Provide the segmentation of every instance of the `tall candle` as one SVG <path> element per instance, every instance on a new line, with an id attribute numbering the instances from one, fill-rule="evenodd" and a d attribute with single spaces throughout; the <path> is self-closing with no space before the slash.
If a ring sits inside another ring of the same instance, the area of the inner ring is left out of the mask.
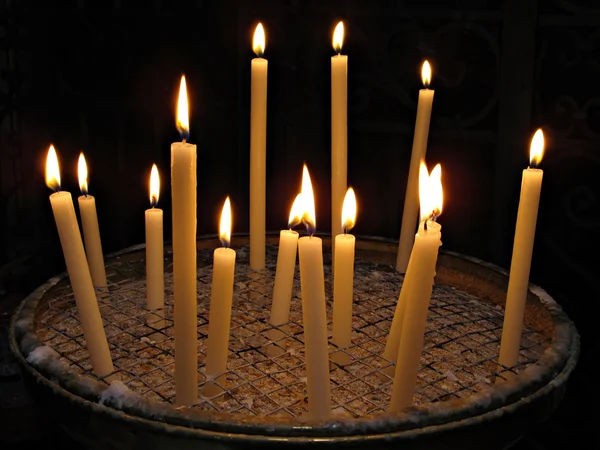
<path id="1" fill-rule="evenodd" d="M 532 255 L 543 174 L 542 170 L 535 168 L 542 158 L 544 147 L 544 137 L 541 129 L 534 134 L 530 148 L 530 156 L 531 166 L 523 171 L 520 201 L 517 218 L 509 280 L 499 359 L 501 365 L 508 368 L 514 367 L 518 363 L 523 321 L 526 303 Z"/>
<path id="2" fill-rule="evenodd" d="M 347 232 L 354 226 L 356 219 L 356 199 L 353 189 L 349 187 L 344 200 L 342 214 L 342 222 L 344 233 L 335 237 L 335 250 L 333 300 L 332 342 L 342 349 L 351 345 L 354 270 L 355 242 L 355 237 Z"/>
<path id="3" fill-rule="evenodd" d="M 424 88 L 419 91 L 419 95 L 417 113 L 409 171 L 404 204 L 396 266 L 397 271 L 405 274 L 414 241 L 414 232 L 417 222 L 419 206 L 418 189 L 420 162 L 424 160 L 426 155 L 434 91 L 429 88 L 431 77 L 431 69 L 429 63 L 425 61 L 422 68 L 422 76 Z"/>
<path id="4" fill-rule="evenodd" d="M 412 404 L 423 345 L 426 322 L 432 290 L 439 247 L 441 246 L 441 227 L 435 225 L 430 219 L 434 218 L 441 213 L 442 197 L 441 178 L 441 168 L 438 164 L 428 177 L 426 168 L 423 163 L 421 166 L 419 187 L 421 203 L 421 217 L 424 221 L 423 226 L 416 234 L 410 262 L 411 267 L 410 276 L 406 287 L 408 299 L 406 306 L 399 345 L 390 406 L 390 411 L 397 411 Z"/>
<path id="5" fill-rule="evenodd" d="M 253 41 L 253 49 L 257 56 L 251 60 L 251 93 L 250 156 L 250 266 L 251 270 L 261 270 L 265 268 L 265 225 L 266 207 L 265 203 L 266 183 L 266 124 L 267 87 L 268 61 L 262 57 L 265 47 L 265 38 L 263 26 L 260 22 L 256 28 Z"/>
<path id="6" fill-rule="evenodd" d="M 177 126 L 184 141 L 171 144 L 171 162 L 173 241 L 174 316 L 175 336 L 175 369 L 176 403 L 180 405 L 190 405 L 196 403 L 198 398 L 197 348 L 197 305 L 196 238 L 196 146 L 185 142 L 189 134 L 188 110 L 185 77 L 181 78 L 178 105 Z"/>
<path id="7" fill-rule="evenodd" d="M 83 153 L 81 153 L 78 162 L 78 175 L 80 187 L 82 194 L 78 199 L 81 218 L 86 255 L 91 274 L 93 285 L 98 288 L 106 288 L 107 284 L 103 254 L 98 223 L 96 205 L 94 196 L 88 195 L 87 170 L 87 165 Z"/>
<path id="8" fill-rule="evenodd" d="M 339 22 L 335 29 L 333 37 L 333 48 L 337 54 L 331 58 L 331 169 L 331 193 L 332 197 L 331 209 L 332 213 L 331 220 L 331 237 L 333 242 L 335 236 L 343 232 L 342 227 L 342 206 L 345 193 L 347 189 L 347 84 L 348 59 L 347 55 L 341 55 L 344 32 L 343 22 Z"/>
<path id="9" fill-rule="evenodd" d="M 220 239 L 223 247 L 214 250 L 213 271 L 209 317 L 209 324 L 207 350 L 205 373 L 209 378 L 213 378 L 225 372 L 227 362 L 230 328 L 234 277 L 236 254 L 234 250 L 230 248 L 231 216 L 230 201 L 228 196 L 223 207 L 220 223 Z"/>
<path id="10" fill-rule="evenodd" d="M 322 239 L 313 236 L 316 227 L 314 197 L 308 169 L 304 165 L 302 188 L 302 197 L 304 205 L 303 220 L 310 236 L 300 238 L 298 242 L 304 332 L 309 416 L 320 419 L 328 417 L 331 410 L 331 404 L 326 312 L 322 247 Z"/>
<path id="11" fill-rule="evenodd" d="M 160 309 L 164 307 L 164 255 L 163 232 L 163 210 L 156 207 L 159 198 L 160 182 L 157 166 L 154 164 L 151 169 L 150 184 L 150 200 L 151 208 L 145 211 L 146 258 L 146 293 L 147 305 L 150 310 Z"/>
<path id="12" fill-rule="evenodd" d="M 90 355 L 92 368 L 95 374 L 102 377 L 113 372 L 113 365 L 88 265 L 76 217 L 71 194 L 60 190 L 60 175 L 57 156 L 54 147 L 50 145 L 46 163 L 46 183 L 54 192 L 50 197 L 51 204 L 74 296 L 88 351 Z"/>
<path id="13" fill-rule="evenodd" d="M 296 266 L 297 246 L 299 234 L 291 228 L 301 222 L 303 211 L 302 194 L 298 194 L 292 206 L 288 222 L 289 230 L 281 230 L 278 251 L 276 271 L 273 292 L 273 299 L 269 323 L 276 326 L 283 325 L 289 321 L 289 315 L 295 270 Z"/>

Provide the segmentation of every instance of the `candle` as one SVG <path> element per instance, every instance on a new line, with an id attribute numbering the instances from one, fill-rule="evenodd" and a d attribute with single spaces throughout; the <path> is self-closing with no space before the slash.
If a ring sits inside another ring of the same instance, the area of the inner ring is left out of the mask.
<path id="1" fill-rule="evenodd" d="M 542 170 L 536 168 L 542 158 L 544 147 L 544 139 L 543 132 L 539 128 L 532 138 L 530 149 L 530 162 L 531 166 L 523 171 L 520 201 L 518 210 L 512 258 L 510 270 L 504 321 L 501 340 L 499 363 L 506 368 L 514 367 L 518 363 L 523 320 L 525 310 L 531 263 L 543 174 Z"/>
<path id="2" fill-rule="evenodd" d="M 313 236 L 316 226 L 316 221 L 314 199 L 309 173 L 305 164 L 303 171 L 302 189 L 303 217 L 309 236 L 300 238 L 298 242 L 302 302 L 306 365 L 309 415 L 314 418 L 321 419 L 328 417 L 331 409 L 331 404 L 326 314 L 322 246 L 322 239 Z"/>
<path id="3" fill-rule="evenodd" d="M 266 124 L 267 86 L 268 61 L 262 57 L 265 47 L 265 36 L 263 27 L 260 22 L 256 28 L 253 41 L 253 49 L 257 57 L 251 60 L 251 93 L 250 158 L 250 263 L 251 270 L 261 270 L 265 268 L 265 221 L 266 209 L 265 202 L 266 180 Z"/>
<path id="4" fill-rule="evenodd" d="M 429 88 L 431 77 L 431 69 L 429 64 L 426 60 L 422 67 L 422 77 L 424 88 L 419 91 L 419 95 L 417 113 L 411 157 L 402 218 L 396 266 L 397 271 L 405 274 L 414 241 L 414 233 L 419 207 L 418 189 L 420 162 L 424 160 L 426 155 L 434 91 Z"/>
<path id="5" fill-rule="evenodd" d="M 150 200 L 151 208 L 145 211 L 146 256 L 146 291 L 147 305 L 150 310 L 160 309 L 164 307 L 164 259 L 163 236 L 163 210 L 156 207 L 159 198 L 160 180 L 156 164 L 153 164 L 151 171 L 150 182 Z"/>
<path id="6" fill-rule="evenodd" d="M 196 146 L 185 142 L 189 134 L 188 109 L 185 77 L 182 76 L 180 87 L 178 104 L 177 127 L 184 141 L 171 144 L 171 156 L 173 257 L 174 301 L 176 402 L 179 405 L 190 405 L 197 402 L 198 396 L 197 351 L 197 305 L 196 236 Z"/>
<path id="7" fill-rule="evenodd" d="M 423 223 L 415 236 L 415 240 L 410 259 L 410 279 L 406 279 L 407 300 L 400 338 L 390 406 L 390 411 L 397 411 L 412 404 L 423 345 L 426 322 L 432 290 L 439 247 L 441 246 L 441 227 L 433 221 L 442 211 L 442 202 L 441 169 L 439 163 L 428 177 L 426 166 L 422 163 L 419 178 L 419 194 L 421 202 L 421 219 Z"/>
<path id="8" fill-rule="evenodd" d="M 205 373 L 211 379 L 225 372 L 227 361 L 233 291 L 233 286 L 236 254 L 234 250 L 230 248 L 231 220 L 231 212 L 229 196 L 226 198 L 222 211 L 219 236 L 223 247 L 214 250 L 212 285 L 209 318 L 209 324 L 207 350 Z"/>
<path id="9" fill-rule="evenodd" d="M 356 199 L 353 189 L 349 188 L 344 199 L 342 213 L 342 224 L 344 233 L 335 237 L 334 274 L 333 299 L 333 309 L 332 342 L 342 349 L 351 345 L 354 268 L 355 244 L 355 237 L 347 232 L 354 226 L 356 218 Z"/>
<path id="10" fill-rule="evenodd" d="M 78 198 L 78 202 L 81 216 L 86 255 L 91 274 L 93 285 L 98 288 L 106 288 L 107 284 L 103 254 L 98 223 L 95 198 L 88 194 L 87 171 L 87 165 L 83 153 L 79 155 L 78 168 L 78 175 L 80 187 L 82 195 Z"/>
<path id="11" fill-rule="evenodd" d="M 333 36 L 333 47 L 336 53 L 331 59 L 331 137 L 332 141 L 331 160 L 332 173 L 331 180 L 332 203 L 331 208 L 332 213 L 331 220 L 331 234 L 332 242 L 338 234 L 342 234 L 342 205 L 347 186 L 347 82 L 348 60 L 347 55 L 340 55 L 344 36 L 344 23 L 340 21 L 336 27 Z"/>
<path id="12" fill-rule="evenodd" d="M 302 194 L 298 194 L 291 208 L 288 224 L 288 230 L 281 230 L 279 244 L 276 270 L 273 293 L 273 299 L 269 323 L 275 326 L 279 326 L 288 322 L 295 270 L 296 266 L 297 245 L 299 236 L 297 232 L 291 228 L 301 222 L 303 213 L 302 209 L 303 205 Z"/>
<path id="13" fill-rule="evenodd" d="M 73 205 L 71 194 L 60 190 L 60 174 L 56 152 L 52 144 L 49 149 L 46 164 L 46 183 L 54 192 L 50 197 L 51 204 L 76 304 L 93 370 L 96 375 L 103 377 L 113 372 L 113 365 L 90 273 Z"/>

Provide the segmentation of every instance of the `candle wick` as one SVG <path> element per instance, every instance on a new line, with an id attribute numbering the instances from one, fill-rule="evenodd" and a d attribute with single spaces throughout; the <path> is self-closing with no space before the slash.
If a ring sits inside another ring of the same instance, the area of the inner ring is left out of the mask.
<path id="1" fill-rule="evenodd" d="M 428 230 L 427 223 L 427 219 L 425 219 L 424 224 L 424 231 L 427 231 Z"/>
<path id="2" fill-rule="evenodd" d="M 186 138 L 183 138 L 182 140 L 182 144 L 183 142 L 185 145 L 186 141 Z"/>

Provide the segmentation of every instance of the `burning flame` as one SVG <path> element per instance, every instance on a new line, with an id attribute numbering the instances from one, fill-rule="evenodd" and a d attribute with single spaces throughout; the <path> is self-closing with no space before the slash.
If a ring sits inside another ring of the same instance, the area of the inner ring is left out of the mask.
<path id="1" fill-rule="evenodd" d="M 304 164 L 303 171 L 301 196 L 302 212 L 302 220 L 306 227 L 309 235 L 315 234 L 316 226 L 316 220 L 314 196 L 310 176 L 306 164 Z"/>
<path id="2" fill-rule="evenodd" d="M 542 129 L 538 129 L 535 133 L 532 139 L 530 147 L 530 165 L 533 167 L 537 167 L 541 161 L 544 151 L 545 142 L 543 133 Z"/>
<path id="3" fill-rule="evenodd" d="M 434 219 L 441 214 L 443 203 L 443 190 L 441 180 L 441 167 L 438 163 L 429 175 L 427 169 L 425 162 L 421 162 L 419 176 L 419 191 L 421 214 L 421 221 L 425 221 Z"/>
<path id="4" fill-rule="evenodd" d="M 87 166 L 85 158 L 83 152 L 81 152 L 78 161 L 78 176 L 80 188 L 82 194 L 87 196 L 88 192 L 88 185 L 87 181 L 88 175 Z"/>
<path id="5" fill-rule="evenodd" d="M 349 188 L 345 196 L 342 209 L 342 226 L 345 233 L 354 227 L 356 220 L 357 207 L 355 194 L 353 189 Z"/>
<path id="6" fill-rule="evenodd" d="M 253 51 L 259 58 L 263 56 L 265 48 L 265 37 L 264 28 L 260 22 L 256 27 L 253 39 Z"/>
<path id="7" fill-rule="evenodd" d="M 337 25 L 334 31 L 333 38 L 333 47 L 337 54 L 340 54 L 341 52 L 343 42 L 344 34 L 344 25 L 342 21 L 340 21 Z"/>
<path id="8" fill-rule="evenodd" d="M 153 164 L 151 171 L 150 178 L 149 190 L 150 194 L 150 201 L 152 208 L 156 207 L 159 199 L 160 185 L 160 180 L 158 170 L 156 164 Z"/>
<path id="9" fill-rule="evenodd" d="M 184 142 L 189 136 L 189 121 L 188 104 L 186 83 L 185 76 L 181 77 L 180 87 L 177 108 L 177 114 L 176 125 L 182 139 Z"/>
<path id="10" fill-rule="evenodd" d="M 432 74 L 431 67 L 428 61 L 427 60 L 423 63 L 422 70 L 422 79 L 424 87 L 427 89 L 429 88 L 431 81 Z"/>
<path id="11" fill-rule="evenodd" d="M 230 200 L 228 196 L 224 203 L 221 215 L 220 221 L 219 238 L 223 247 L 230 247 L 231 229 L 231 211 Z"/>
<path id="12" fill-rule="evenodd" d="M 47 186 L 55 192 L 60 191 L 60 174 L 59 165 L 56 152 L 54 146 L 50 145 L 47 156 L 46 165 L 46 182 Z"/>
<path id="13" fill-rule="evenodd" d="M 290 229 L 297 225 L 301 223 L 302 221 L 304 202 L 302 193 L 299 193 L 296 197 L 291 208 L 288 222 L 288 226 Z"/>

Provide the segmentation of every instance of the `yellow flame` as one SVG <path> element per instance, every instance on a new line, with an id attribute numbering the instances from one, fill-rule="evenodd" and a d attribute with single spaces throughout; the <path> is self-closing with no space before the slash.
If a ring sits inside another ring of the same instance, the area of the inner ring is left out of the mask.
<path id="1" fill-rule="evenodd" d="M 256 27 L 253 39 L 253 50 L 255 54 L 259 57 L 263 56 L 265 50 L 265 46 L 266 42 L 264 29 L 262 23 L 259 23 Z"/>
<path id="2" fill-rule="evenodd" d="M 231 211 L 230 200 L 228 196 L 224 203 L 221 215 L 220 222 L 219 237 L 223 246 L 228 248 L 230 244 L 231 232 L 231 221 L 232 223 L 231 215 Z"/>
<path id="3" fill-rule="evenodd" d="M 429 88 L 431 81 L 432 74 L 431 67 L 428 61 L 427 60 L 423 63 L 422 70 L 422 78 L 423 84 L 425 88 Z"/>
<path id="4" fill-rule="evenodd" d="M 85 158 L 83 152 L 81 152 L 78 161 L 78 177 L 79 181 L 80 189 L 83 194 L 87 195 L 88 191 L 88 185 L 87 181 L 88 175 L 87 166 Z"/>
<path id="5" fill-rule="evenodd" d="M 296 197 L 291 208 L 288 222 L 288 226 L 290 229 L 295 226 L 301 223 L 304 210 L 304 202 L 302 193 L 299 193 Z"/>
<path id="6" fill-rule="evenodd" d="M 425 162 L 421 162 L 419 176 L 419 192 L 421 215 L 421 221 L 425 221 L 431 219 L 432 215 L 437 216 L 442 213 L 443 201 L 443 191 L 441 179 L 441 167 L 438 163 L 429 175 L 427 169 Z"/>
<path id="7" fill-rule="evenodd" d="M 46 165 L 46 185 L 55 192 L 60 190 L 60 186 L 61 182 L 60 177 L 60 172 L 58 160 L 56 151 L 53 145 L 50 145 L 47 156 Z"/>
<path id="8" fill-rule="evenodd" d="M 303 212 L 302 217 L 308 228 L 310 233 L 314 232 L 316 225 L 316 220 L 314 196 L 310 177 L 306 163 L 303 168 L 302 187 L 301 194 L 302 192 L 302 198 Z"/>
<path id="9" fill-rule="evenodd" d="M 349 188 L 345 196 L 342 209 L 342 226 L 346 232 L 353 228 L 356 222 L 357 206 L 355 194 L 353 189 Z"/>
<path id="10" fill-rule="evenodd" d="M 176 125 L 178 130 L 182 136 L 183 139 L 186 139 L 189 134 L 189 124 L 188 101 L 187 94 L 186 81 L 185 76 L 182 76 L 180 84 L 179 96 L 178 97 L 177 114 Z"/>
<path id="11" fill-rule="evenodd" d="M 543 133 L 542 129 L 538 129 L 535 133 L 532 139 L 530 147 L 530 165 L 537 166 L 541 161 L 544 151 L 545 142 Z"/>
<path id="12" fill-rule="evenodd" d="M 340 21 L 337 25 L 334 31 L 333 38 L 333 47 L 335 51 L 339 54 L 341 52 L 344 36 L 344 25 L 342 21 Z"/>
<path id="13" fill-rule="evenodd" d="M 158 170 L 156 164 L 153 164 L 151 171 L 150 178 L 149 188 L 150 196 L 150 202 L 153 208 L 157 205 L 159 199 L 160 185 L 160 180 Z"/>

